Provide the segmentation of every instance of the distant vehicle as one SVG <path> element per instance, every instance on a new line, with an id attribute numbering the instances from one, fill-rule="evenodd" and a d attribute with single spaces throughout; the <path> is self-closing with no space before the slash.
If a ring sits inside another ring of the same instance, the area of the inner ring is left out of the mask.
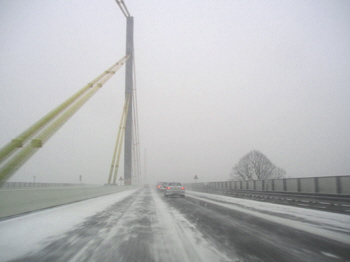
<path id="1" fill-rule="evenodd" d="M 177 182 L 171 182 L 167 184 L 164 191 L 164 196 L 167 197 L 173 195 L 177 195 L 183 197 L 185 197 L 185 188 L 181 183 Z"/>
<path id="2" fill-rule="evenodd" d="M 157 182 L 157 190 L 160 194 L 161 193 L 164 191 L 165 187 L 167 184 L 167 182 Z"/>

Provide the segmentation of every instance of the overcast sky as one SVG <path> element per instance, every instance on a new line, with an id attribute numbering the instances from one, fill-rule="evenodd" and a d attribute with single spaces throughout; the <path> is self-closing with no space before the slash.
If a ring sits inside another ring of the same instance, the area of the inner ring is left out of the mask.
<path id="1" fill-rule="evenodd" d="M 192 182 L 195 174 L 199 177 L 199 182 L 228 180 L 232 167 L 250 150 L 259 150 L 276 165 L 284 169 L 289 177 L 304 177 L 350 175 L 350 0 L 306 1 L 252 1 L 230 0 L 194 1 L 124 0 L 134 20 L 134 37 L 142 168 L 151 184 L 156 180 Z M 93 79 L 125 55 L 125 35 L 126 19 L 114 0 L 76 0 L 64 1 L 20 0 L 0 0 L 0 146 L 4 145 Z M 35 175 L 37 182 L 77 182 L 81 174 L 85 183 L 106 183 L 123 105 L 125 72 L 123 68 L 13 176 L 10 181 L 32 181 Z"/>

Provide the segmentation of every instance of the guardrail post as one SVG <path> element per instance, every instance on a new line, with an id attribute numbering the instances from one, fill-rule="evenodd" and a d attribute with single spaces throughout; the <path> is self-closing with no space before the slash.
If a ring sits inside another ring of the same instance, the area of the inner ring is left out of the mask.
<path id="1" fill-rule="evenodd" d="M 338 175 L 336 178 L 335 176 L 336 182 L 336 188 L 337 194 L 342 194 L 342 190 L 340 178 Z"/>
<path id="2" fill-rule="evenodd" d="M 265 180 L 262 180 L 262 191 L 265 191 Z"/>
<path id="3" fill-rule="evenodd" d="M 315 193 L 319 193 L 319 186 L 318 179 L 316 176 L 314 179 L 314 189 Z"/>

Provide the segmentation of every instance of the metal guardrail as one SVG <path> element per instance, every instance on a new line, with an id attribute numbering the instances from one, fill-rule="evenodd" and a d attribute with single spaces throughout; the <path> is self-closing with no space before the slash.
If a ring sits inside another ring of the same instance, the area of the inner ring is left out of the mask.
<path id="1" fill-rule="evenodd" d="M 191 183 L 186 186 L 195 190 L 208 189 L 223 189 L 246 190 L 254 191 L 277 192 L 304 193 L 334 194 L 343 195 L 350 195 L 350 176 L 333 176 L 331 177 L 319 177 L 297 178 L 274 179 L 268 180 L 256 180 L 234 181 L 224 181 L 200 183 Z"/>
<path id="2" fill-rule="evenodd" d="M 260 201 L 270 202 L 279 204 L 296 206 L 342 213 L 346 214 L 350 214 L 350 176 L 333 176 L 331 177 L 290 178 L 283 179 L 263 180 L 231 181 L 224 181 L 200 183 L 195 183 L 185 184 L 186 189 L 201 192 L 217 194 L 224 194 L 240 198 L 245 198 Z"/>

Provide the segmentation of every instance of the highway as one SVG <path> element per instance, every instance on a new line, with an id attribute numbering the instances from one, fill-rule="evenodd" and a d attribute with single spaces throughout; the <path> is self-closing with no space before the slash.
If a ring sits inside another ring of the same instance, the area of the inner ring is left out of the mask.
<path id="1" fill-rule="evenodd" d="M 350 216 L 317 210 L 266 203 L 223 196 L 187 191 L 185 198 L 175 197 L 166 198 L 151 188 L 143 188 L 109 195 L 11 218 L 0 220 L 0 261 L 136 261 L 199 261 L 217 262 L 277 261 L 350 261 Z"/>

